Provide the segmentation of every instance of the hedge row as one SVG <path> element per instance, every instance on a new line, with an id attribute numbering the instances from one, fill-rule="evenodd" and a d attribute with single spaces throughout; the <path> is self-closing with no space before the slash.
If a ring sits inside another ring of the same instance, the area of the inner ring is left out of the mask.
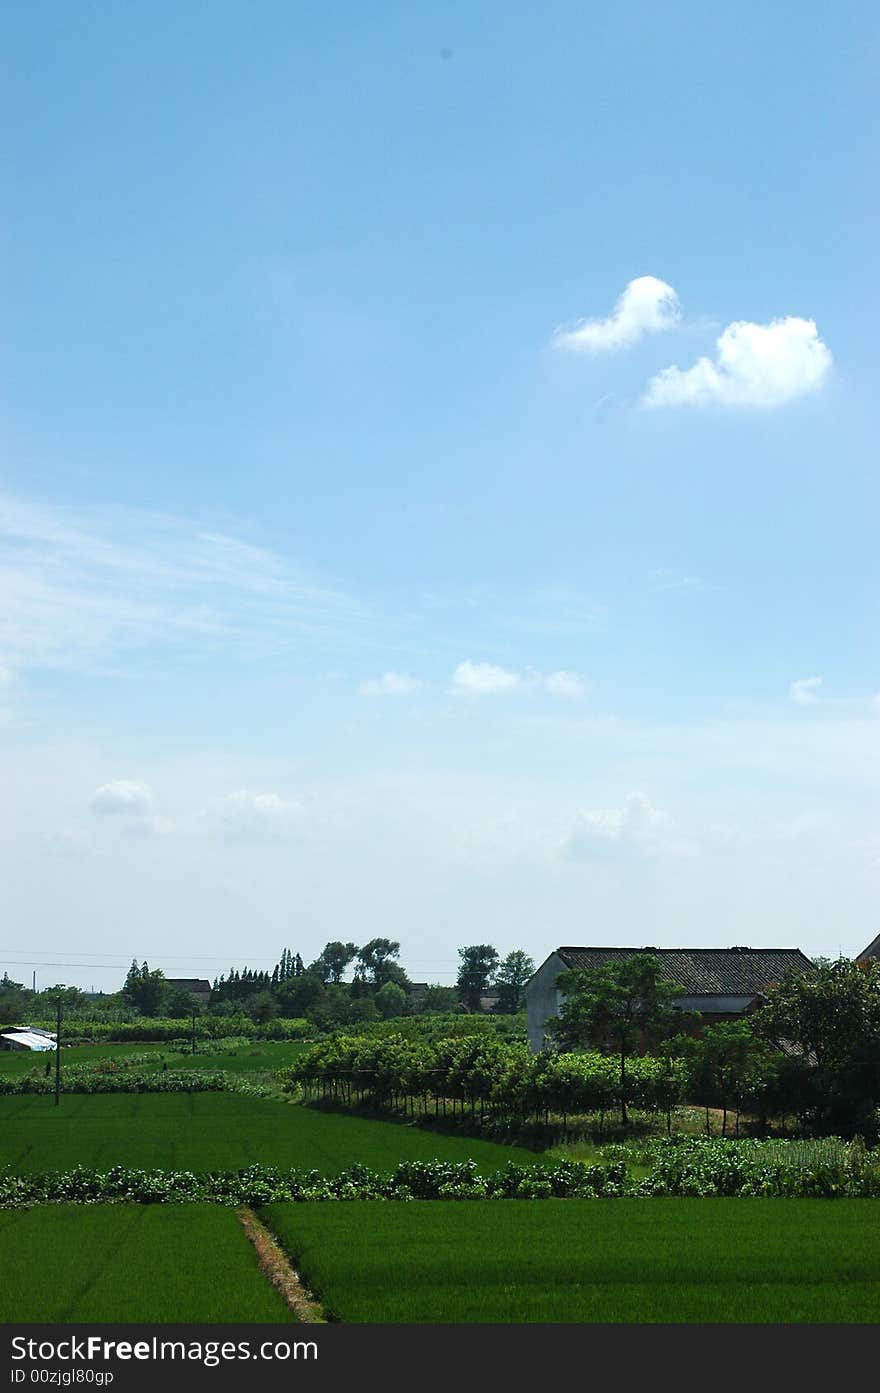
<path id="1" fill-rule="evenodd" d="M 859 1146 L 841 1143 L 837 1156 L 819 1153 L 811 1160 L 793 1152 L 789 1158 L 779 1144 L 692 1139 L 658 1145 L 649 1175 L 633 1178 L 624 1159 L 591 1165 L 563 1160 L 554 1165 L 523 1166 L 512 1162 L 492 1174 L 480 1175 L 475 1162 L 401 1162 L 385 1177 L 358 1163 L 333 1178 L 314 1171 L 285 1171 L 257 1164 L 232 1173 L 197 1173 L 189 1171 L 140 1170 L 118 1166 L 104 1172 L 78 1168 L 71 1171 L 19 1176 L 0 1173 L 0 1208 L 23 1208 L 46 1202 L 105 1203 L 173 1203 L 207 1201 L 231 1205 L 259 1205 L 275 1201 L 545 1199 L 681 1196 L 755 1196 L 807 1198 L 880 1197 L 880 1156 Z"/>

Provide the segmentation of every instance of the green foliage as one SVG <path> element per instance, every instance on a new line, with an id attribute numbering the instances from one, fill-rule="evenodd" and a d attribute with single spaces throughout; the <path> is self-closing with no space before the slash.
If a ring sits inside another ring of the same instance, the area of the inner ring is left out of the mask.
<path id="1" fill-rule="evenodd" d="M 311 965 L 310 969 L 320 976 L 323 982 L 340 983 L 346 969 L 358 954 L 358 947 L 353 943 L 345 943 L 341 941 L 333 941 L 327 943 L 315 963 Z"/>
<path id="2" fill-rule="evenodd" d="M 424 1015 L 455 1013 L 464 1009 L 460 1003 L 459 994 L 456 988 L 437 985 L 430 985 L 412 999 L 412 1009 L 415 1014 L 426 1014 Z"/>
<path id="3" fill-rule="evenodd" d="M 516 1012 L 524 1008 L 525 1000 L 525 985 L 535 971 L 534 960 L 521 950 L 514 950 L 501 961 L 495 973 L 494 984 L 499 996 L 497 1010 L 506 1014 Z"/>
<path id="4" fill-rule="evenodd" d="M 622 1125 L 627 1122 L 627 1059 L 639 1047 L 645 1048 L 671 1031 L 678 1016 L 673 1003 L 683 995 L 683 988 L 663 979 L 661 962 L 653 955 L 647 952 L 632 955 L 620 961 L 609 961 L 598 967 L 572 970 L 560 974 L 556 985 L 564 997 L 559 1016 L 548 1021 L 547 1028 L 562 1049 L 574 1050 L 588 1046 L 617 1056 L 620 1072 L 619 1101 Z"/>
<path id="5" fill-rule="evenodd" d="M 681 1036 L 669 1043 L 669 1051 L 683 1060 L 685 1069 L 685 1093 L 690 1101 L 723 1110 L 723 1131 L 726 1132 L 728 1110 L 739 1112 L 744 1109 L 760 1111 L 768 1106 L 780 1076 L 780 1057 L 760 1036 L 756 1035 L 749 1019 L 708 1026 L 695 1036 Z"/>
<path id="6" fill-rule="evenodd" d="M 158 969 L 151 971 L 146 960 L 140 965 L 133 959 L 122 990 L 122 997 L 125 1003 L 145 1016 L 150 1017 L 158 1015 L 166 990 L 164 973 Z"/>
<path id="7" fill-rule="evenodd" d="M 392 968 L 398 965 L 394 962 L 399 955 L 400 943 L 386 938 L 374 938 L 357 951 L 357 976 L 364 981 L 372 983 L 377 989 L 394 976 Z"/>
<path id="8" fill-rule="evenodd" d="M 405 990 L 394 981 L 387 981 L 375 994 L 375 1006 L 380 1016 L 386 1019 L 402 1015 L 407 999 Z"/>
<path id="9" fill-rule="evenodd" d="M 862 1133 L 874 1139 L 877 1135 L 877 1111 L 880 1106 L 880 962 L 858 964 L 843 958 L 833 961 L 818 960 L 813 974 L 794 974 L 768 993 L 768 1000 L 756 1017 L 758 1029 L 771 1041 L 786 1041 L 799 1053 L 790 1061 L 785 1081 L 804 1125 L 817 1132 Z"/>
<path id="10" fill-rule="evenodd" d="M 597 1053 L 534 1055 L 525 1043 L 511 1043 L 488 1031 L 435 1039 L 397 1033 L 331 1037 L 305 1050 L 285 1076 L 289 1089 L 305 1088 L 308 1096 L 329 1097 L 347 1103 L 368 1101 L 372 1106 L 413 1108 L 414 1099 L 438 1112 L 440 1100 L 451 1102 L 453 1112 L 488 1108 L 493 1116 L 516 1120 L 543 1113 L 570 1114 L 603 1111 L 621 1103 L 621 1077 L 616 1060 Z M 646 1109 L 668 1109 L 681 1095 L 683 1071 L 679 1064 L 661 1058 L 635 1057 L 623 1081 L 625 1102 Z"/>
<path id="11" fill-rule="evenodd" d="M 457 981 L 457 986 L 462 999 L 471 1010 L 479 1010 L 481 996 L 487 989 L 493 979 L 498 962 L 498 952 L 492 945 L 480 944 L 459 948 L 460 963 Z"/>

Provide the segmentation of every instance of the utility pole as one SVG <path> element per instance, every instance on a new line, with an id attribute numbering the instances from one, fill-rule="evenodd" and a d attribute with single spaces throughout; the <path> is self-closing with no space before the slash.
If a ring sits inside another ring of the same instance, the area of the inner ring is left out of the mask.
<path id="1" fill-rule="evenodd" d="M 61 1039 L 62 1017 L 62 997 L 60 991 L 56 1000 L 56 1058 L 55 1081 L 55 1105 L 58 1106 L 60 1102 L 61 1082 Z"/>

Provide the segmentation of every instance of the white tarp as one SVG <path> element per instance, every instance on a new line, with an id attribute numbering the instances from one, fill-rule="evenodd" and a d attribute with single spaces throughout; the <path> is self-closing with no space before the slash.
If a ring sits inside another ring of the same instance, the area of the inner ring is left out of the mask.
<path id="1" fill-rule="evenodd" d="M 56 1047 L 55 1039 L 45 1033 L 38 1033 L 27 1030 L 4 1032 L 0 1038 L 9 1043 L 8 1047 L 31 1050 L 40 1052 L 53 1051 Z"/>

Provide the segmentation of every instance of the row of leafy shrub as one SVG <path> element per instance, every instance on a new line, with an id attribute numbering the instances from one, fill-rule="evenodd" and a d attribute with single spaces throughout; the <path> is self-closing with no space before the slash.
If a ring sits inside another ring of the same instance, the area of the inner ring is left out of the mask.
<path id="1" fill-rule="evenodd" d="M 111 1021 L 73 1020 L 62 1024 L 62 1039 L 64 1044 L 107 1043 L 167 1042 L 191 1039 L 193 1026 L 189 1020 L 176 1018 L 143 1018 L 131 1021 Z M 275 1019 L 257 1026 L 247 1015 L 236 1016 L 214 1017 L 205 1015 L 196 1017 L 195 1032 L 196 1040 L 213 1040 L 231 1036 L 278 1041 L 302 1040 L 314 1034 L 314 1026 L 303 1018 Z M 28 1022 L 40 1029 L 55 1030 L 55 1020 Z M 0 1031 L 12 1028 L 4 1025 Z"/>
<path id="2" fill-rule="evenodd" d="M 271 1090 L 224 1071 L 108 1068 L 83 1065 L 65 1067 L 62 1077 L 62 1091 L 67 1094 L 235 1092 L 264 1097 Z M 0 1077 L 0 1095 L 51 1094 L 55 1089 L 54 1075 L 29 1074 L 17 1077 Z"/>
<path id="3" fill-rule="evenodd" d="M 681 1061 L 642 1055 L 629 1060 L 623 1085 L 618 1059 L 594 1052 L 572 1054 L 532 1053 L 527 1045 L 488 1035 L 424 1040 L 396 1034 L 386 1036 L 337 1036 L 314 1045 L 281 1074 L 289 1090 L 302 1089 L 307 1099 L 331 1098 L 348 1105 L 365 1103 L 412 1113 L 480 1112 L 524 1122 L 530 1117 L 600 1113 L 620 1105 L 622 1090 L 628 1104 L 648 1110 L 668 1110 L 683 1097 L 686 1075 Z"/>
<path id="4" fill-rule="evenodd" d="M 464 1037 L 494 1038 L 522 1043 L 527 1040 L 525 1011 L 515 1014 L 478 1013 L 471 1012 L 458 1013 L 449 1012 L 408 1016 L 358 1025 L 357 1032 L 358 1037 L 379 1038 L 398 1037 L 411 1040 L 434 1041 L 441 1039 Z M 335 1031 L 335 1035 L 351 1036 L 354 1032 L 350 1029 Z"/>
<path id="5" fill-rule="evenodd" d="M 280 1170 L 258 1164 L 227 1174 L 135 1169 L 117 1166 L 105 1172 L 86 1169 L 20 1176 L 0 1172 L 0 1208 L 20 1208 L 48 1202 L 103 1203 L 173 1203 L 203 1201 L 234 1205 L 290 1201 L 537 1199 L 745 1196 L 803 1198 L 880 1197 L 880 1157 L 863 1146 L 841 1143 L 835 1153 L 819 1154 L 806 1162 L 802 1154 L 785 1155 L 784 1145 L 693 1138 L 664 1142 L 658 1146 L 648 1175 L 632 1176 L 624 1158 L 591 1165 L 564 1160 L 552 1165 L 521 1165 L 511 1162 L 493 1173 L 480 1175 L 475 1162 L 403 1161 L 384 1177 L 357 1163 L 333 1178 L 316 1171 Z"/>

